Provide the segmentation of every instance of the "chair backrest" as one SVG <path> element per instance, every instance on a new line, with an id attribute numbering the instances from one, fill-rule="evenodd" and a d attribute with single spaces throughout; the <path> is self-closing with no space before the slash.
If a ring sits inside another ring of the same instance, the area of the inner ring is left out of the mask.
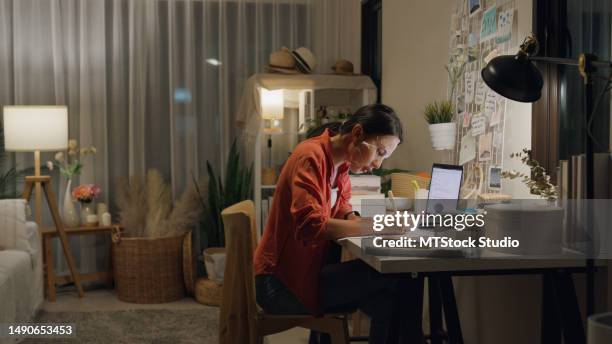
<path id="1" fill-rule="evenodd" d="M 257 307 L 255 297 L 255 288 L 253 268 L 253 255 L 256 245 L 256 229 L 254 203 L 250 200 L 246 200 L 224 209 L 221 214 L 224 225 L 226 248 L 226 264 L 224 277 L 223 294 L 220 316 L 220 343 L 234 343 L 233 336 L 248 335 L 254 338 L 256 331 L 255 324 L 257 313 Z M 246 338 L 242 337 L 243 343 Z"/>

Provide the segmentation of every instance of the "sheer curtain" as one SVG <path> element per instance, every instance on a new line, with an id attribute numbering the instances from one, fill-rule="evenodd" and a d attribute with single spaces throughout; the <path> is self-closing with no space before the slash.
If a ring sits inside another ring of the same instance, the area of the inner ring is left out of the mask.
<path id="1" fill-rule="evenodd" d="M 0 0 L 0 105 L 19 104 L 66 104 L 69 108 L 70 137 L 78 139 L 80 144 L 97 146 L 98 154 L 87 162 L 77 183 L 97 183 L 103 188 L 103 201 L 112 203 L 115 180 L 119 177 L 143 173 L 150 168 L 158 168 L 171 183 L 174 196 L 178 196 L 194 175 L 204 175 L 207 159 L 219 169 L 233 139 L 241 134 L 234 121 L 243 83 L 252 74 L 264 70 L 269 53 L 282 47 L 310 47 L 319 59 L 318 72 L 328 72 L 336 58 L 349 58 L 359 70 L 360 46 L 360 1 L 356 0 L 116 0 L 103 1 L 81 0 Z M 73 238 L 74 250 L 83 272 L 99 268 L 104 260 L 103 238 Z M 32 164 L 28 155 L 20 154 L 12 157 L 21 168 Z M 56 189 L 63 190 L 65 183 L 57 178 Z M 50 160 L 53 154 L 45 154 L 42 159 Z"/>

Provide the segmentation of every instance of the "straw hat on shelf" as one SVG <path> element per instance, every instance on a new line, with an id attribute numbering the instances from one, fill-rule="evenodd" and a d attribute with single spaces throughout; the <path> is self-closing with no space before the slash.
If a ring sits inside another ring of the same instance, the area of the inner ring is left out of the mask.
<path id="1" fill-rule="evenodd" d="M 281 50 L 273 52 L 269 55 L 269 61 L 267 67 L 268 72 L 276 72 L 286 74 L 297 74 L 301 72 L 296 68 L 296 62 L 292 54 L 288 48 L 284 47 Z"/>
<path id="2" fill-rule="evenodd" d="M 344 59 L 339 59 L 339 61 L 338 59 L 333 67 L 332 65 L 332 69 L 334 72 L 334 74 L 343 75 L 359 75 L 354 73 L 354 67 L 353 63 L 348 60 Z"/>

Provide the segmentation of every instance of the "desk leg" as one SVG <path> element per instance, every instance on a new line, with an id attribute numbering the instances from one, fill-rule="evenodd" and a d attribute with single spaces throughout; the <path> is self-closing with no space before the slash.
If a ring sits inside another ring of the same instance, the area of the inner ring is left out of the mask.
<path id="1" fill-rule="evenodd" d="M 582 344 L 586 343 L 586 337 L 575 289 L 571 273 L 564 270 L 559 270 L 555 275 L 555 294 L 560 313 L 561 326 L 563 333 L 564 342 L 569 343 Z"/>
<path id="2" fill-rule="evenodd" d="M 448 342 L 453 343 L 462 344 L 463 340 L 457 307 L 452 280 L 452 277 L 448 274 L 442 274 L 439 279 L 439 283 L 444 309 L 444 314 L 448 331 Z"/>
<path id="3" fill-rule="evenodd" d="M 400 313 L 395 317 L 399 322 L 397 327 L 399 333 L 393 334 L 388 342 L 395 343 L 425 343 L 422 327 L 424 278 L 420 274 L 416 277 L 408 276 L 400 278 L 400 293 L 398 301 L 399 305 L 396 310 Z"/>
<path id="4" fill-rule="evenodd" d="M 542 277 L 542 297 L 541 320 L 541 343 L 544 344 L 561 343 L 561 335 L 560 320 L 558 316 L 558 311 L 556 301 L 555 290 L 554 273 L 544 273 Z"/>
<path id="5" fill-rule="evenodd" d="M 442 308 L 440 282 L 438 277 L 433 275 L 429 275 L 428 280 L 428 293 L 430 330 L 431 344 L 442 344 L 444 339 L 444 332 L 442 320 Z"/>
<path id="6" fill-rule="evenodd" d="M 46 273 L 47 296 L 49 301 L 54 302 L 56 298 L 55 284 L 54 263 L 53 255 L 52 238 L 49 236 L 44 236 L 44 250 Z"/>

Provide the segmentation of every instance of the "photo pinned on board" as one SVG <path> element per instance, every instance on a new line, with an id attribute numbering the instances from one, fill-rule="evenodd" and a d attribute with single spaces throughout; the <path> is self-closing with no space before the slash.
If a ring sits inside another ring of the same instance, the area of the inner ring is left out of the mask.
<path id="1" fill-rule="evenodd" d="M 489 187 L 491 189 L 501 189 L 501 172 L 502 170 L 500 166 L 490 166 L 489 169 L 488 173 Z"/>
<path id="2" fill-rule="evenodd" d="M 478 12 L 482 7 L 481 0 L 469 0 L 469 9 L 470 15 L 472 15 Z"/>
<path id="3" fill-rule="evenodd" d="M 492 157 L 492 133 L 490 132 L 479 137 L 479 138 L 478 161 L 482 162 L 483 161 L 490 161 Z"/>

